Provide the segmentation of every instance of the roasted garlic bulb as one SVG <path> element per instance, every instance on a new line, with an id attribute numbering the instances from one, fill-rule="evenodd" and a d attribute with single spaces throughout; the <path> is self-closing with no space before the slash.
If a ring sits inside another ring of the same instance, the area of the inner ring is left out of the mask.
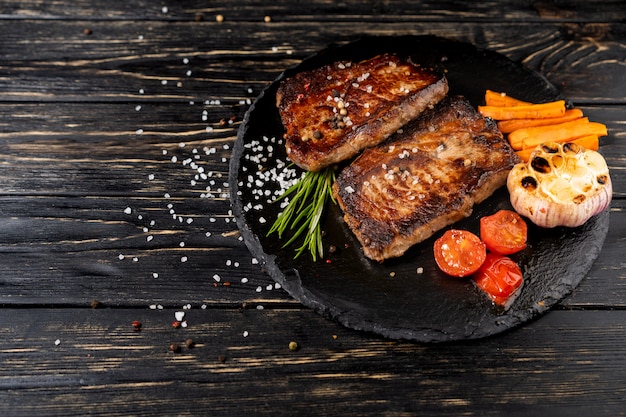
<path id="1" fill-rule="evenodd" d="M 573 143 L 559 143 L 549 142 L 541 145 L 533 152 L 528 163 L 516 164 L 508 176 L 507 183 L 512 205 L 519 214 L 526 217 L 539 226 L 549 228 L 559 226 L 576 227 L 583 224 L 593 216 L 599 214 L 609 206 L 612 196 L 612 186 L 606 161 L 598 152 L 586 149 Z"/>

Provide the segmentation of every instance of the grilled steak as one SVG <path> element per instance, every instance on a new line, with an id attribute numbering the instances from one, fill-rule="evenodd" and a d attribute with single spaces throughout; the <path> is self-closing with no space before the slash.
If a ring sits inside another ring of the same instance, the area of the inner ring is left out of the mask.
<path id="1" fill-rule="evenodd" d="M 482 118 L 464 97 L 452 97 L 444 100 L 434 109 L 424 113 L 382 144 L 366 150 L 340 173 L 334 185 L 333 192 L 345 214 L 345 220 L 360 242 L 367 257 L 378 261 L 402 255 L 409 247 L 426 239 L 442 228 L 470 215 L 474 204 L 481 202 L 506 183 L 507 174 L 519 159 L 492 121 Z"/>
<path id="2" fill-rule="evenodd" d="M 304 169 L 314 171 L 352 157 L 365 148 L 380 143 L 406 123 L 428 108 L 441 101 L 448 91 L 447 80 L 441 75 L 393 55 L 384 54 L 358 63 L 338 62 L 313 70 L 299 73 L 281 82 L 277 92 L 277 104 L 285 131 L 286 148 L 290 160 Z"/>

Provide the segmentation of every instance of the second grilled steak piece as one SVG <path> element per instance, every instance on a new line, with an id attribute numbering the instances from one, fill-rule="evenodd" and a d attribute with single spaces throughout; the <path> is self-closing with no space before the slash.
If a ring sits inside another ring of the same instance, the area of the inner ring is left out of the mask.
<path id="1" fill-rule="evenodd" d="M 448 90 L 447 80 L 440 74 L 393 55 L 384 54 L 361 62 L 338 62 L 313 70 L 299 73 L 283 81 L 277 90 L 277 104 L 285 131 L 286 147 L 289 159 L 303 169 L 315 171 L 352 157 L 365 148 L 380 143 L 406 123 L 444 98 Z"/>
<path id="2" fill-rule="evenodd" d="M 491 120 L 484 119 L 463 97 L 451 97 L 407 125 L 399 132 L 380 145 L 366 150 L 338 175 L 333 192 L 345 214 L 345 220 L 362 245 L 364 253 L 368 258 L 379 261 L 402 255 L 409 247 L 426 239 L 442 228 L 470 215 L 474 205 L 482 201 L 506 183 L 507 174 L 519 159 Z"/>

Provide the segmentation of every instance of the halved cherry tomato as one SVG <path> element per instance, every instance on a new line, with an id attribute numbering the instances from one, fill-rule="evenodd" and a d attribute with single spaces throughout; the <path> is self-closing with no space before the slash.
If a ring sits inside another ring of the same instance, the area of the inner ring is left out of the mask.
<path id="1" fill-rule="evenodd" d="M 512 260 L 505 256 L 493 253 L 488 253 L 484 262 L 473 278 L 477 286 L 482 290 L 496 303 L 500 305 L 504 305 L 511 295 L 522 285 L 523 279 L 521 271 L 518 265 Z"/>
<path id="2" fill-rule="evenodd" d="M 477 271 L 484 261 L 486 256 L 486 247 L 479 237 L 469 231 L 452 229 L 445 232 L 440 238 L 435 241 L 434 248 L 434 255 L 436 263 L 442 271 L 449 275 L 457 277 L 463 277 L 468 276 Z"/>
<path id="3" fill-rule="evenodd" d="M 527 225 L 520 215 L 513 211 L 507 210 L 501 210 L 492 215 L 480 218 L 480 237 L 490 251 L 505 255 L 513 254 L 522 250 L 526 247 L 527 237 Z"/>

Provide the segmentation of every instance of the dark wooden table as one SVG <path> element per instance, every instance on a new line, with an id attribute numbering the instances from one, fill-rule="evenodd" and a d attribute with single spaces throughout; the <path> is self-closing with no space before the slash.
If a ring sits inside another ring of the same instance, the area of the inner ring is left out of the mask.
<path id="1" fill-rule="evenodd" d="M 0 11 L 0 416 L 78 415 L 325 415 L 626 416 L 626 212 L 626 129 L 626 3 L 622 1 L 536 1 L 474 2 L 432 1 L 329 2 L 187 1 L 69 1 L 3 0 Z M 434 34 L 492 49 L 543 74 L 591 118 L 606 123 L 610 133 L 600 144 L 615 182 L 609 232 L 601 255 L 575 292 L 543 317 L 506 334 L 479 341 L 432 345 L 392 340 L 348 329 L 300 305 L 274 283 L 245 248 L 229 208 L 228 162 L 242 117 L 259 92 L 285 69 L 332 42 L 347 42 L 365 34 Z M 186 327 L 176 328 L 177 312 L 185 312 Z"/>

